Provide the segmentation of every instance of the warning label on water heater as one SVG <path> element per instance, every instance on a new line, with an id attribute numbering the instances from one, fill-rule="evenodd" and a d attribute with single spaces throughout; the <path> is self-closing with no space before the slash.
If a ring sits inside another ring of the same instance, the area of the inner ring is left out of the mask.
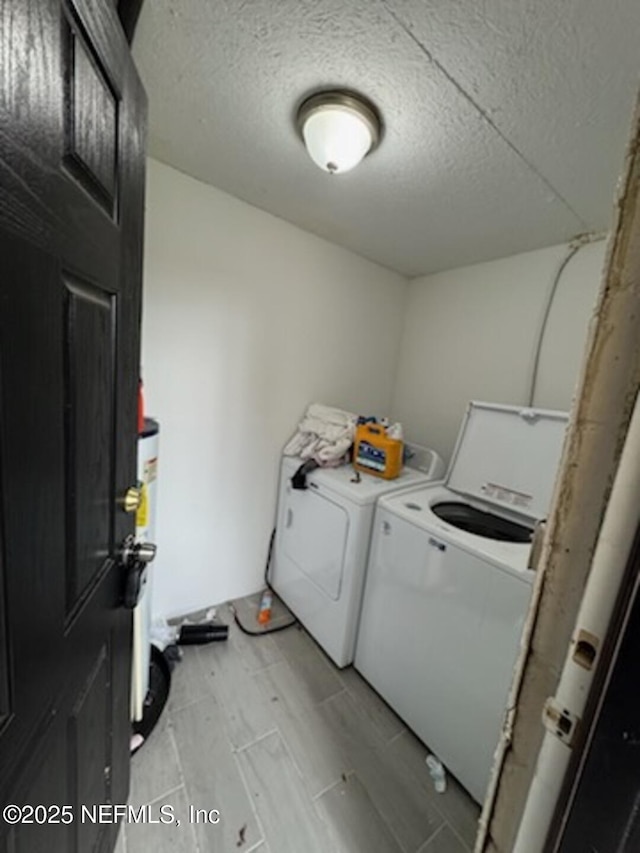
<path id="1" fill-rule="evenodd" d="M 144 462 L 144 483 L 149 484 L 157 479 L 157 472 L 158 458 L 154 457 Z"/>
<path id="2" fill-rule="evenodd" d="M 147 483 L 141 483 L 141 500 L 136 515 L 136 526 L 138 529 L 147 527 L 149 520 L 149 505 Z"/>

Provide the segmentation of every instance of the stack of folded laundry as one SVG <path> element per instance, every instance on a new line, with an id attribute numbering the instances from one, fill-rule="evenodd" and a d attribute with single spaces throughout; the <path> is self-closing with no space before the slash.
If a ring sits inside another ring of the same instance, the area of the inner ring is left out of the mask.
<path id="1" fill-rule="evenodd" d="M 294 435 L 284 448 L 284 455 L 297 456 L 304 460 L 312 460 L 322 467 L 339 465 L 350 449 L 354 439 L 357 416 L 345 411 L 316 403 L 309 406 Z"/>

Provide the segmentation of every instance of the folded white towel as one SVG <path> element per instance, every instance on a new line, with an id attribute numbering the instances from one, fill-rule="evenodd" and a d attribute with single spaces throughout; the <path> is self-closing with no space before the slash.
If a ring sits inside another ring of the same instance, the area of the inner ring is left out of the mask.
<path id="1" fill-rule="evenodd" d="M 284 448 L 284 456 L 298 456 L 304 460 L 313 458 L 321 465 L 330 464 L 339 460 L 348 450 L 354 439 L 357 416 L 346 411 L 316 403 L 309 406 L 294 435 Z"/>

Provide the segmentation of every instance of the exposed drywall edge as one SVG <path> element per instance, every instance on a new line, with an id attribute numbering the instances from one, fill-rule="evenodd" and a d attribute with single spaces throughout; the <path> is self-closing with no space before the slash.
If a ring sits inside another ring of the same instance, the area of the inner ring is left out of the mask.
<path id="1" fill-rule="evenodd" d="M 617 203 L 615 225 L 608 244 L 605 273 L 581 371 L 576 400 L 570 422 L 541 561 L 542 582 L 539 605 L 526 667 L 522 679 L 511 749 L 505 760 L 494 805 L 484 817 L 490 828 L 486 839 L 478 838 L 476 851 L 495 849 L 501 853 L 511 852 L 542 737 L 541 713 L 545 699 L 554 692 L 579 607 L 604 512 L 640 382 L 640 105 L 636 106 L 624 177 Z"/>

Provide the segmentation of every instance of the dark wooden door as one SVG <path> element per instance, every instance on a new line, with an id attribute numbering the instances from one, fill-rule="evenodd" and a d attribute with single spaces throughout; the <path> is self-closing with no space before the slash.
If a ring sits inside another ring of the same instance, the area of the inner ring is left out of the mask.
<path id="1" fill-rule="evenodd" d="M 119 560 L 119 547 L 135 523 L 122 507 L 123 494 L 135 481 L 136 421 L 144 177 L 145 101 L 112 0 L 0 0 L 0 784 L 2 805 L 71 806 L 66 812 L 23 812 L 21 822 L 13 826 L 0 817 L 1 853 L 86 853 L 113 849 L 117 825 L 81 819 L 80 806 L 126 802 L 129 779 L 129 697 L 131 613 L 120 606 L 124 571 Z"/>

